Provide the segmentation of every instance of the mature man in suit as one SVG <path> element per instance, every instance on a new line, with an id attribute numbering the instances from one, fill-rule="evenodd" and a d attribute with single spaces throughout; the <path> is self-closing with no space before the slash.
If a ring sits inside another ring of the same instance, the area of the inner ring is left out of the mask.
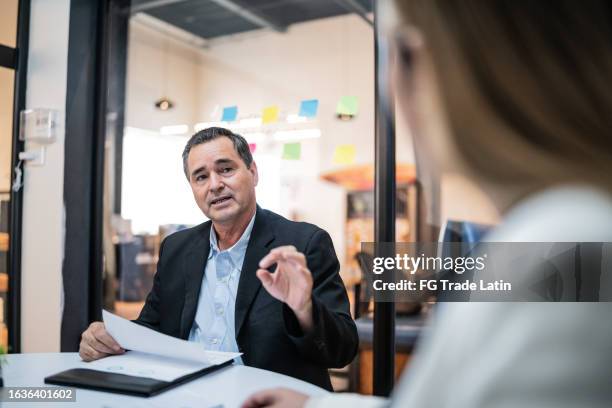
<path id="1" fill-rule="evenodd" d="M 350 315 L 347 294 L 338 272 L 339 265 L 329 234 L 312 224 L 293 222 L 257 206 L 255 192 L 258 181 L 257 168 L 245 139 L 224 128 L 208 128 L 197 133 L 188 141 L 183 154 L 183 166 L 197 204 L 210 221 L 167 237 L 161 245 L 154 285 L 136 322 L 166 334 L 202 343 L 202 347 L 212 350 L 237 351 L 244 353 L 236 362 L 286 374 L 331 390 L 327 368 L 345 366 L 356 355 L 358 340 L 355 325 Z M 80 349 L 80 356 L 87 361 L 124 352 L 105 330 L 102 322 L 95 322 L 83 333 Z"/>

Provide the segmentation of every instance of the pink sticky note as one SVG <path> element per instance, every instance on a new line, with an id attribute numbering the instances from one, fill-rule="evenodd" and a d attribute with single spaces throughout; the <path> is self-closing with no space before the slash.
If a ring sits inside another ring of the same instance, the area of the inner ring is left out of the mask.
<path id="1" fill-rule="evenodd" d="M 257 146 L 256 143 L 249 143 L 249 148 L 251 153 L 254 153 L 255 151 Z"/>

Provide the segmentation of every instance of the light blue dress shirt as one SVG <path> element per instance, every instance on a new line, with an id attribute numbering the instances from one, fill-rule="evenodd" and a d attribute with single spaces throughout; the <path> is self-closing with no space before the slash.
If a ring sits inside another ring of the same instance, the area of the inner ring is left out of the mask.
<path id="1" fill-rule="evenodd" d="M 239 352 L 235 336 L 235 305 L 240 275 L 255 218 L 254 214 L 247 227 L 238 241 L 230 248 L 223 251 L 219 250 L 216 234 L 212 225 L 210 232 L 210 248 L 200 292 L 196 314 L 189 336 L 189 341 L 202 343 L 206 350 Z M 239 364 L 243 364 L 242 359 L 238 358 L 234 361 Z"/>

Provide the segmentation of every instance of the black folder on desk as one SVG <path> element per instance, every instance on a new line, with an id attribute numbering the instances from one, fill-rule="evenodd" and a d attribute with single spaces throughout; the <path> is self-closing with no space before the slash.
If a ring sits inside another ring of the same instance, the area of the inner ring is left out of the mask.
<path id="1" fill-rule="evenodd" d="M 131 395 L 146 397 L 150 397 L 158 394 L 183 384 L 226 366 L 230 365 L 234 361 L 230 360 L 221 364 L 210 366 L 203 369 L 178 378 L 171 382 L 163 381 L 155 379 L 143 377 L 139 377 L 84 368 L 79 368 L 71 369 L 46 377 L 44 381 L 48 384 L 81 388 Z"/>

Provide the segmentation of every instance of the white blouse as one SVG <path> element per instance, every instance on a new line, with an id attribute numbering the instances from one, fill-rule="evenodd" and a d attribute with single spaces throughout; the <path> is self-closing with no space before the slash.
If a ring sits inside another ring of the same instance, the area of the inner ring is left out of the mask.
<path id="1" fill-rule="evenodd" d="M 353 394 L 334 394 L 309 400 L 307 408 L 348 407 L 355 408 L 384 406 L 426 408 L 463 407 L 467 408 L 554 407 L 612 407 L 612 303 L 501 303 L 448 303 L 438 310 L 430 323 L 432 329 L 422 340 L 408 371 L 402 376 L 390 400 Z M 510 211 L 499 226 L 482 241 L 490 242 L 612 242 L 612 196 L 588 186 L 571 185 L 550 189 L 527 198 Z M 612 254 L 603 254 L 607 272 L 612 270 Z M 604 275 L 601 285 L 610 288 L 612 284 Z"/>

